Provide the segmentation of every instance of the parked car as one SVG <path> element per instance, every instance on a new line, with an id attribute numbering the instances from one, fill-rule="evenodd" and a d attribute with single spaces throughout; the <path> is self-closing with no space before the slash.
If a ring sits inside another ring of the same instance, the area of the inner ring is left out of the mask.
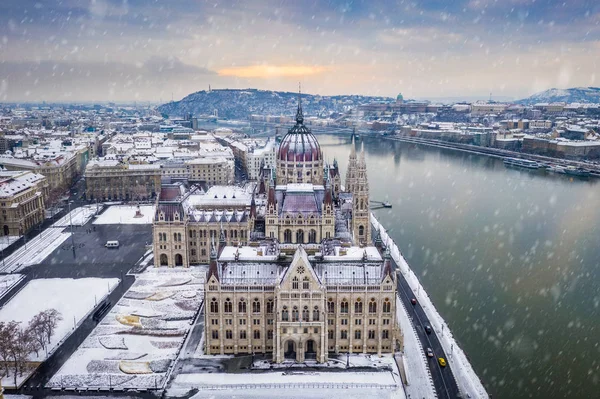
<path id="1" fill-rule="evenodd" d="M 417 300 L 414 298 L 412 298 L 411 301 L 412 305 L 416 305 L 417 304 Z"/>
<path id="2" fill-rule="evenodd" d="M 432 358 L 434 357 L 434 354 L 431 348 L 427 348 L 426 351 L 427 357 Z"/>
<path id="3" fill-rule="evenodd" d="M 425 326 L 425 331 L 427 334 L 431 334 L 432 332 L 432 330 L 430 326 L 428 325 Z"/>
<path id="4" fill-rule="evenodd" d="M 445 359 L 440 357 L 441 358 L 438 358 L 439 363 L 441 367 L 445 367 L 446 366 L 446 362 Z"/>

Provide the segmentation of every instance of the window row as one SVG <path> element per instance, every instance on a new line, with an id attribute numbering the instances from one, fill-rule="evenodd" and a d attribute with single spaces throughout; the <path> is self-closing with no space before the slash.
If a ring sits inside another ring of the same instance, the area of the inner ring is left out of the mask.
<path id="1" fill-rule="evenodd" d="M 368 330 L 367 335 L 367 339 L 376 339 L 376 330 Z M 354 339 L 362 339 L 362 330 L 358 329 L 354 331 Z M 340 339 L 348 339 L 348 330 L 340 330 Z M 381 330 L 381 339 L 389 339 L 389 330 Z M 334 330 L 328 330 L 328 339 L 334 339 L 335 335 Z"/>
<path id="2" fill-rule="evenodd" d="M 368 313 L 377 313 L 378 304 L 375 298 L 371 298 L 367 305 L 368 309 Z M 382 304 L 382 309 L 384 313 L 391 313 L 391 303 L 389 298 L 385 298 Z M 354 313 L 363 313 L 363 302 L 359 297 L 354 304 Z M 346 299 L 342 299 L 340 306 L 340 313 L 349 313 L 349 303 Z M 329 298 L 327 304 L 327 309 L 328 313 L 335 313 L 336 305 L 332 298 Z"/>
<path id="3" fill-rule="evenodd" d="M 224 313 L 233 313 L 233 303 L 230 298 L 226 298 L 223 304 L 223 309 Z M 213 297 L 210 303 L 210 313 L 219 313 L 219 302 L 217 298 Z M 239 313 L 246 313 L 248 309 L 248 305 L 245 299 L 241 298 L 238 302 L 238 307 L 237 309 Z M 256 297 L 252 302 L 251 306 L 252 308 L 252 313 L 261 313 L 261 301 Z M 268 299 L 266 302 L 266 313 L 273 313 L 274 309 L 274 303 L 273 299 Z"/>
<path id="4" fill-rule="evenodd" d="M 239 334 L 239 339 L 248 339 L 247 330 L 240 330 L 238 336 Z M 225 330 L 225 339 L 233 339 L 233 330 Z M 261 339 L 261 330 L 253 330 L 253 339 Z M 212 339 L 219 339 L 219 330 L 212 330 L 211 335 Z M 267 339 L 272 341 L 273 337 L 273 330 L 267 330 Z"/>
<path id="5" fill-rule="evenodd" d="M 299 321 L 300 317 L 300 312 L 298 306 L 293 306 L 291 312 L 291 321 L 295 322 Z M 311 321 L 310 316 L 310 311 L 308 306 L 304 306 L 302 310 L 302 321 L 308 322 Z M 290 321 L 290 313 L 288 307 L 284 305 L 282 309 L 281 318 L 282 321 Z M 314 306 L 312 313 L 312 321 L 320 321 L 320 311 L 318 306 Z"/>

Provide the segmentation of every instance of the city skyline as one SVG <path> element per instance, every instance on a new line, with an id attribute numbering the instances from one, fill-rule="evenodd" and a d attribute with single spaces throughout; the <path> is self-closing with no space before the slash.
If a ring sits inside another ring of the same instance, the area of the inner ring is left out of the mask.
<path id="1" fill-rule="evenodd" d="M 169 101 L 206 88 L 256 88 L 268 90 L 293 91 L 300 80 L 304 91 L 321 95 L 352 94 L 394 96 L 401 91 L 407 98 L 486 97 L 522 98 L 545 89 L 598 85 L 600 60 L 600 5 L 585 0 L 568 2 L 516 0 L 500 1 L 476 0 L 447 3 L 438 1 L 410 2 L 365 1 L 349 2 L 246 2 L 126 1 L 8 1 L 0 3 L 0 101 Z"/>

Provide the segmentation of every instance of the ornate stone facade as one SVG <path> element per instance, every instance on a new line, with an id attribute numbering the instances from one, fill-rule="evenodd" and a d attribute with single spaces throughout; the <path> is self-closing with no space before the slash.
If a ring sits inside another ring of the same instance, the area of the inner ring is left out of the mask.
<path id="1" fill-rule="evenodd" d="M 342 247 L 326 241 L 321 250 L 325 256 L 309 256 L 301 245 L 297 248 L 292 259 L 282 262 L 281 254 L 273 243 L 256 248 L 224 248 L 218 260 L 212 256 L 205 289 L 205 353 L 212 354 L 272 353 L 274 362 L 281 362 L 287 359 L 302 361 L 311 358 L 319 362 L 326 362 L 330 353 L 369 353 L 378 354 L 392 352 L 400 335 L 395 318 L 396 283 L 389 258 L 382 259 L 375 248 Z"/>
<path id="2" fill-rule="evenodd" d="M 49 185 L 46 178 L 43 175 L 26 171 L 0 171 L 0 221 L 2 224 L 1 236 L 18 236 L 26 233 L 43 222 L 44 220 L 45 201 L 49 191 Z"/>

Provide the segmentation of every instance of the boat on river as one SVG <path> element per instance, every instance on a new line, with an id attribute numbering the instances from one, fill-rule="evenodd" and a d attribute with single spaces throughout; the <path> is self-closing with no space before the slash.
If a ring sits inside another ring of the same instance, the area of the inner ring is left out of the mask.
<path id="1" fill-rule="evenodd" d="M 568 175 L 583 177 L 587 177 L 590 176 L 590 170 L 585 169 L 581 167 L 568 166 L 564 169 L 564 173 Z"/>
<path id="2" fill-rule="evenodd" d="M 542 167 L 540 163 L 535 161 L 517 158 L 504 158 L 504 164 L 507 166 L 511 166 L 524 168 L 531 169 L 538 169 Z"/>

